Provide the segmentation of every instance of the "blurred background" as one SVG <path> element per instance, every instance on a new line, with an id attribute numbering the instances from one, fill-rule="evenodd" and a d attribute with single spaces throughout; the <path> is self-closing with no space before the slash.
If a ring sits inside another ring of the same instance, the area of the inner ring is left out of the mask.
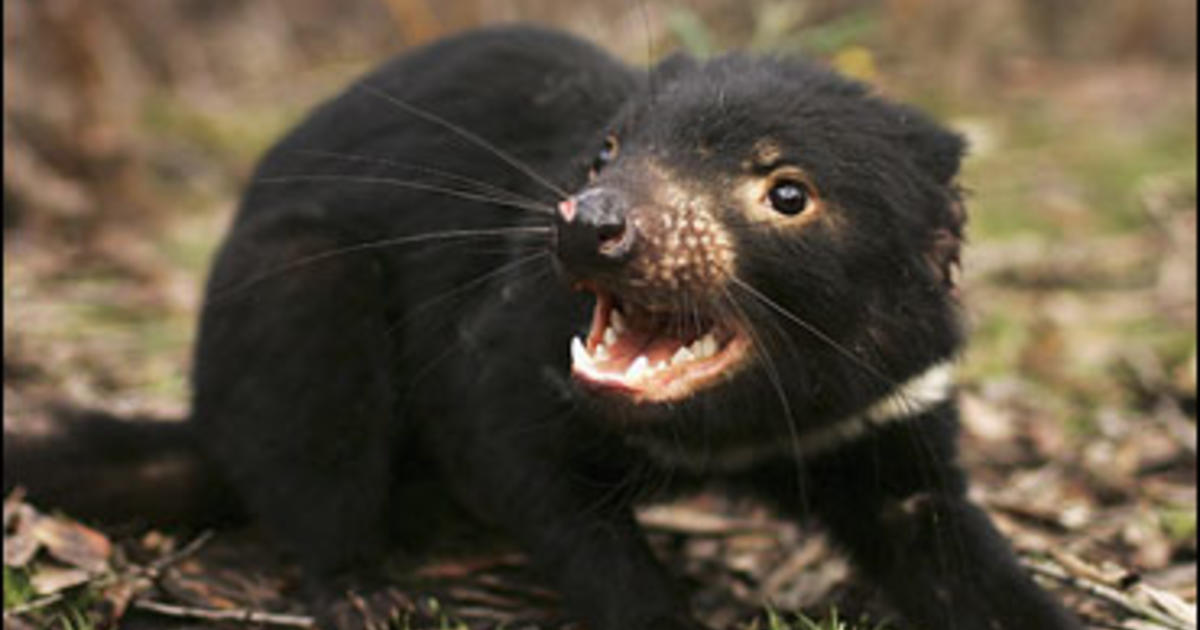
<path id="1" fill-rule="evenodd" d="M 730 49 L 808 55 L 870 83 L 890 97 L 919 104 L 968 137 L 972 148 L 960 180 L 968 192 L 969 240 L 964 258 L 965 296 L 975 339 L 962 364 L 966 462 L 975 471 L 976 495 L 1029 553 L 1065 552 L 1098 568 L 1138 577 L 1187 602 L 1195 601 L 1196 537 L 1196 3 L 1190 0 L 875 0 L 585 0 L 571 4 L 546 0 L 176 0 L 8 0 L 4 1 L 4 422 L 36 427 L 48 404 L 65 402 L 123 412 L 185 414 L 190 342 L 206 267 L 258 155 L 312 106 L 391 54 L 453 32 L 502 21 L 532 21 L 567 29 L 640 66 L 680 49 L 705 57 Z M 768 560 L 739 560 L 727 546 L 685 549 L 686 564 L 704 557 L 752 575 L 777 575 L 746 596 L 801 610 L 827 600 L 832 586 L 798 570 L 780 579 Z M 1101 619 L 1116 607 L 1079 595 L 1073 605 Z"/>

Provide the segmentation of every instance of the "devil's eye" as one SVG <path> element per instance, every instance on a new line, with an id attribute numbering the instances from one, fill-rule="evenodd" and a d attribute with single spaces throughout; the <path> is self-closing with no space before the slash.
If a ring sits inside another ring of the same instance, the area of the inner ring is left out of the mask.
<path id="1" fill-rule="evenodd" d="M 796 215 L 802 212 L 808 207 L 810 195 L 807 186 L 803 183 L 791 180 L 779 180 L 773 184 L 768 193 L 768 200 L 772 208 L 779 213 L 790 216 Z"/>
<path id="2" fill-rule="evenodd" d="M 616 138 L 610 135 L 606 137 L 602 148 L 593 160 L 590 171 L 592 175 L 595 175 L 616 158 L 618 150 L 618 144 Z"/>

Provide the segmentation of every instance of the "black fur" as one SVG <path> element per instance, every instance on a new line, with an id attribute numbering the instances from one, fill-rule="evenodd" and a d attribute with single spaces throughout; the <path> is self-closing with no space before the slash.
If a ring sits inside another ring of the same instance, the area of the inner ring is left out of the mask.
<path id="1" fill-rule="evenodd" d="M 982 512 L 967 502 L 955 452 L 956 410 L 951 402 L 812 454 L 790 450 L 815 431 L 859 412 L 911 377 L 957 353 L 963 338 L 948 270 L 956 263 L 963 216 L 953 183 L 963 143 L 914 110 L 881 101 L 860 85 L 801 62 L 730 55 L 703 63 L 676 56 L 647 75 L 624 66 L 587 44 L 557 33 L 507 27 L 459 36 L 397 58 L 315 112 L 265 156 L 212 270 L 196 353 L 193 422 L 206 454 L 252 516 L 267 524 L 316 576 L 367 570 L 394 541 L 395 524 L 420 516 L 421 508 L 397 500 L 401 480 L 416 470 L 434 470 L 473 514 L 507 529 L 562 592 L 569 608 L 595 630 L 693 627 L 680 590 L 652 557 L 631 512 L 653 490 L 688 490 L 713 481 L 765 498 L 787 515 L 815 514 L 916 628 L 1073 629 L 1077 624 L 1032 583 Z M 569 290 L 564 278 L 622 285 L 622 266 L 593 277 L 551 257 L 553 234 L 538 232 L 362 246 L 449 230 L 562 225 L 561 218 L 381 180 L 387 177 L 481 193 L 459 175 L 544 203 L 547 211 L 566 194 L 588 189 L 588 167 L 609 133 L 620 139 L 620 153 L 592 182 L 637 200 L 650 158 L 718 200 L 721 220 L 735 237 L 736 276 L 760 295 L 730 283 L 724 300 L 682 299 L 749 324 L 756 341 L 748 366 L 724 382 L 675 403 L 639 405 L 577 388 L 570 379 L 568 341 L 587 327 L 591 298 Z M 738 215 L 724 186 L 763 137 L 810 177 L 827 214 L 800 230 L 774 229 Z M 733 468 L 705 464 L 741 446 L 761 454 Z M 673 449 L 690 464 L 678 470 L 662 453 Z"/>

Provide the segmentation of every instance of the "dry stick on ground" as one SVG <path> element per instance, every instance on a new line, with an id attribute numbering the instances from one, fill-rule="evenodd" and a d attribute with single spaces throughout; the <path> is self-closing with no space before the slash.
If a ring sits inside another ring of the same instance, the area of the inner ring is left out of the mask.
<path id="1" fill-rule="evenodd" d="M 20 605 L 5 610 L 3 614 L 4 619 L 32 612 L 40 609 L 60 601 L 64 597 L 60 591 L 46 596 L 32 600 Z"/>
<path id="2" fill-rule="evenodd" d="M 168 553 L 157 559 L 148 566 L 143 569 L 143 573 L 152 578 L 156 578 L 160 575 L 162 571 L 170 567 L 184 559 L 193 555 L 214 536 L 213 530 L 206 530 L 183 547 L 172 553 Z"/>
<path id="3" fill-rule="evenodd" d="M 166 603 L 142 598 L 133 600 L 132 606 L 139 609 L 169 616 L 219 621 L 237 621 L 270 625 L 307 628 L 314 627 L 315 622 L 312 617 L 297 615 L 271 613 L 247 609 L 210 609 L 190 607 Z M 146 567 L 140 573 L 156 579 L 165 569 L 194 554 L 213 537 L 212 530 L 206 530 L 183 547 L 172 553 L 162 556 Z"/>
<path id="4" fill-rule="evenodd" d="M 1063 567 L 1049 562 L 1025 558 L 1024 565 L 1034 573 L 1050 578 L 1097 598 L 1118 606 L 1130 613 L 1162 625 L 1172 630 L 1196 630 L 1195 620 L 1181 619 L 1138 601 L 1118 589 L 1098 582 L 1086 576 L 1073 574 Z"/>
<path id="5" fill-rule="evenodd" d="M 211 528 L 197 536 L 193 540 L 176 552 L 167 554 L 144 568 L 134 569 L 134 574 L 156 578 L 163 570 L 196 552 L 213 537 Z M 4 613 L 5 619 L 40 610 L 62 600 L 62 592 L 57 592 L 28 601 L 21 605 L 8 608 Z M 101 586 L 114 580 L 114 575 L 95 575 L 85 582 L 89 586 Z M 19 487 L 10 494 L 7 500 L 20 500 L 24 495 L 24 489 Z"/>
<path id="6" fill-rule="evenodd" d="M 182 606 L 145 599 L 138 599 L 133 602 L 132 606 L 138 609 L 174 617 L 198 619 L 213 621 L 230 621 L 289 627 L 306 628 L 315 627 L 315 620 L 311 616 L 271 613 L 247 609 L 210 609 Z"/>
<path id="7" fill-rule="evenodd" d="M 165 569 L 198 551 L 213 535 L 212 530 L 207 530 L 180 549 L 172 553 L 162 556 L 146 567 L 136 567 L 132 573 L 135 576 L 142 576 L 154 579 Z M 3 618 L 8 618 L 36 611 L 56 603 L 63 599 L 63 592 L 56 592 L 8 609 L 4 611 Z M 98 587 L 122 579 L 118 576 L 101 574 L 92 577 L 84 583 L 90 586 Z"/>

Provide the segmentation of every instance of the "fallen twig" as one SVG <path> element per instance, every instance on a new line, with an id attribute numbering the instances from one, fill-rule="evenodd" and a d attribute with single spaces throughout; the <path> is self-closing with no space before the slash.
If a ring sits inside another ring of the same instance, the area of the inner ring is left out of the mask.
<path id="1" fill-rule="evenodd" d="M 1140 581 L 1139 575 L 1122 569 L 1116 570 L 1105 570 L 1088 563 L 1076 555 L 1060 550 L 1051 549 L 1047 551 L 1049 557 L 1069 574 L 1121 591 L 1125 591 Z"/>
<path id="2" fill-rule="evenodd" d="M 721 537 L 753 533 L 770 532 L 772 528 L 767 524 L 749 519 L 735 518 L 693 508 L 675 505 L 661 505 L 641 509 L 636 517 L 645 529 L 672 534 Z"/>
<path id="3" fill-rule="evenodd" d="M 788 582 L 793 580 L 807 568 L 813 565 L 827 548 L 824 540 L 819 537 L 809 537 L 800 548 L 791 553 L 762 580 L 759 590 L 766 597 L 777 592 Z"/>
<path id="4" fill-rule="evenodd" d="M 1085 575 L 1076 575 L 1059 565 L 1045 561 L 1025 558 L 1022 563 L 1034 573 L 1053 579 L 1087 594 L 1115 605 L 1129 613 L 1154 622 L 1172 630 L 1196 630 L 1195 619 L 1180 618 L 1173 614 L 1161 611 L 1150 605 L 1141 602 L 1125 592 L 1096 581 Z"/>
<path id="5" fill-rule="evenodd" d="M 144 573 L 152 577 L 156 577 L 165 569 L 194 554 L 213 537 L 214 533 L 212 530 L 206 530 L 192 540 L 184 546 L 172 553 L 168 553 L 157 559 L 144 568 Z"/>
<path id="6" fill-rule="evenodd" d="M 56 592 L 39 598 L 31 600 L 23 604 L 4 610 L 3 617 L 5 619 L 35 611 L 60 601 L 63 597 L 62 592 Z"/>
<path id="7" fill-rule="evenodd" d="M 139 599 L 132 602 L 135 608 L 168 616 L 216 621 L 230 621 L 302 628 L 315 628 L 315 621 L 312 616 L 272 613 L 247 609 L 210 609 L 182 606 L 145 599 Z"/>

